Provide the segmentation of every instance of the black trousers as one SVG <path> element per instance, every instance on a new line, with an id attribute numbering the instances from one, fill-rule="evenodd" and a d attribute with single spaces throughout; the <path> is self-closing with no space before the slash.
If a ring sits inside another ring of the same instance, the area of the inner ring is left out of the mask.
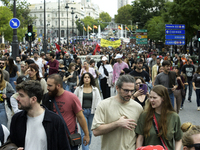
<path id="1" fill-rule="evenodd" d="M 107 83 L 107 78 L 104 78 L 100 80 L 100 83 L 103 96 L 103 99 L 109 98 L 110 96 L 110 88 Z"/>

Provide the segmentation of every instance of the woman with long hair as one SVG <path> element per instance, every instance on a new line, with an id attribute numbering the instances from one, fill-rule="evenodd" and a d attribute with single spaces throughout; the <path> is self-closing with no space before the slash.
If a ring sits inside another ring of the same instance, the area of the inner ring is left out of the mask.
<path id="1" fill-rule="evenodd" d="M 146 85 L 146 84 L 143 78 L 138 76 L 139 77 L 135 77 L 135 91 L 136 91 L 133 95 L 133 99 L 136 101 L 143 107 L 145 106 L 145 102 L 147 101 L 148 97 L 148 93 L 146 92 L 145 94 L 144 91 L 141 89 L 140 88 L 141 85 Z"/>
<path id="2" fill-rule="evenodd" d="M 2 70 L 0 70 L 0 124 L 2 124 L 6 126 L 7 127 L 9 127 L 9 124 L 11 120 L 11 113 L 9 112 L 10 108 L 9 109 L 10 105 L 10 98 L 15 92 L 13 88 L 9 82 L 5 81 L 3 75 Z"/>
<path id="3" fill-rule="evenodd" d="M 194 91 L 195 89 L 196 95 L 197 109 L 199 112 L 200 110 L 200 65 L 197 69 L 196 73 L 194 75 L 192 81 Z"/>
<path id="4" fill-rule="evenodd" d="M 75 61 L 76 65 L 75 69 L 77 72 L 79 76 L 82 66 L 81 61 L 82 60 L 78 57 L 76 57 Z"/>
<path id="5" fill-rule="evenodd" d="M 178 86 L 174 92 L 174 99 L 175 97 L 174 102 L 174 107 L 176 112 L 179 113 L 180 107 L 181 107 L 182 99 L 182 90 L 183 92 L 185 87 L 184 83 L 185 83 L 183 76 L 182 78 L 182 75 L 180 75 L 180 71 L 178 67 L 176 66 L 174 66 L 173 69 L 174 72 L 176 72 L 176 78 Z"/>
<path id="6" fill-rule="evenodd" d="M 64 77 L 63 76 L 63 80 L 66 84 L 66 86 L 65 90 L 69 91 L 73 93 L 79 83 L 79 79 L 78 74 L 75 70 L 75 68 L 76 64 L 74 63 L 70 63 L 69 66 L 68 71 Z"/>
<path id="7" fill-rule="evenodd" d="M 83 113 L 85 117 L 88 127 L 88 129 L 90 137 L 90 142 L 86 147 L 82 142 L 82 150 L 89 150 L 89 146 L 91 143 L 92 133 L 91 128 L 94 115 L 95 111 L 96 108 L 98 104 L 101 100 L 101 97 L 98 88 L 96 87 L 94 77 L 89 73 L 84 73 L 81 77 L 81 79 L 79 85 L 76 89 L 74 93 L 79 99 L 81 103 L 83 110 L 84 110 Z M 83 137 L 85 136 L 83 131 L 81 128 L 81 132 L 82 140 L 83 141 Z"/>
<path id="8" fill-rule="evenodd" d="M 40 83 L 43 90 L 43 94 L 46 94 L 48 92 L 47 89 L 47 84 L 45 80 L 46 79 L 41 78 L 39 74 L 39 68 L 37 64 L 35 63 L 31 63 L 33 64 L 30 64 L 28 69 L 28 73 L 30 80 L 38 80 Z"/>
<path id="9" fill-rule="evenodd" d="M 152 145 L 162 145 L 164 148 L 165 146 L 170 150 L 181 150 L 181 140 L 182 136 L 181 125 L 180 119 L 178 115 L 174 110 L 171 103 L 167 88 L 161 85 L 157 85 L 152 88 L 152 89 L 150 93 L 148 102 L 144 112 L 140 115 L 136 128 L 136 132 L 138 135 L 136 143 L 136 148 L 143 146 Z M 173 143 L 175 140 L 175 148 L 173 144 Z"/>
<path id="10" fill-rule="evenodd" d="M 16 79 L 16 75 L 19 76 L 20 74 L 18 70 L 18 68 L 14 63 L 13 57 L 8 57 L 7 64 L 5 70 L 7 70 L 9 72 L 10 76 L 10 83 L 15 91 L 15 86 L 14 81 L 16 81 L 17 77 Z"/>

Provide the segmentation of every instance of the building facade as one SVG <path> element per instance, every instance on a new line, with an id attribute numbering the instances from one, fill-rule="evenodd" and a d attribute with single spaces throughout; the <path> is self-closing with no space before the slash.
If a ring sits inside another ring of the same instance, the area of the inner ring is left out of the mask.
<path id="1" fill-rule="evenodd" d="M 118 9 L 128 4 L 128 0 L 118 0 Z"/>
<path id="2" fill-rule="evenodd" d="M 68 21 L 68 29 L 69 37 L 72 36 L 72 25 L 74 30 L 74 32 L 73 33 L 77 35 L 78 32 L 76 28 L 76 22 L 75 24 L 76 19 L 82 19 L 86 17 L 86 16 L 90 16 L 94 18 L 95 19 L 99 18 L 99 13 L 100 11 L 98 6 L 94 5 L 89 1 L 91 0 L 86 0 L 78 3 L 69 0 L 65 0 L 60 2 L 60 36 L 63 37 L 67 37 L 67 19 Z M 46 2 L 46 32 L 47 38 L 50 37 L 58 37 L 59 25 L 59 19 L 58 2 Z M 36 17 L 35 22 L 32 23 L 35 27 L 37 30 L 37 34 L 39 37 L 43 36 L 44 32 L 44 3 L 38 3 L 36 4 L 31 4 L 30 9 L 30 16 L 32 17 Z M 67 9 L 65 8 L 66 4 L 67 2 L 69 7 L 68 12 L 68 18 L 67 15 Z M 73 15 L 73 20 L 72 17 L 72 9 L 70 8 L 74 8 L 73 10 L 74 14 Z M 77 16 L 79 18 L 74 18 Z"/>

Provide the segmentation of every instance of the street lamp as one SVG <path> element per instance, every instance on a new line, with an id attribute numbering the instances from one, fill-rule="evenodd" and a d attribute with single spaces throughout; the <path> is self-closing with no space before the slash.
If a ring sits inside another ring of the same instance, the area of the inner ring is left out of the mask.
<path id="1" fill-rule="evenodd" d="M 46 26 L 47 26 L 47 33 L 46 31 L 47 35 L 47 39 L 48 41 L 48 37 L 49 33 L 48 30 L 48 26 L 50 26 L 49 22 Z"/>
<path id="2" fill-rule="evenodd" d="M 78 17 L 77 14 L 75 17 L 75 18 L 77 22 Z M 77 31 L 76 38 L 76 42 L 77 44 L 77 39 L 78 33 Z M 76 29 L 78 32 L 77 28 Z"/>
<path id="3" fill-rule="evenodd" d="M 71 11 L 72 17 L 72 44 L 74 44 L 74 38 L 73 40 L 74 32 L 74 11 L 73 10 L 74 10 L 76 9 L 72 7 L 71 10 L 72 8 L 72 12 Z"/>
<path id="4" fill-rule="evenodd" d="M 69 43 L 68 40 L 69 42 L 68 37 L 68 11 L 69 7 L 67 2 L 65 7 L 67 10 L 67 46 L 69 46 Z"/>
<path id="5" fill-rule="evenodd" d="M 43 46 L 43 50 L 45 53 L 46 55 L 47 51 L 47 47 L 46 34 L 46 7 L 45 0 L 44 1 L 44 37 Z"/>

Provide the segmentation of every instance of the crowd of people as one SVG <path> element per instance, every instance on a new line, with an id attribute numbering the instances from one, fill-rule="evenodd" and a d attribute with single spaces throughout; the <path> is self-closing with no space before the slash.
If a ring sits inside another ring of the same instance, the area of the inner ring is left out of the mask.
<path id="1" fill-rule="evenodd" d="M 194 149 L 199 150 L 200 146 L 200 127 L 189 123 L 180 124 L 179 111 L 184 109 L 184 103 L 186 99 L 190 102 L 195 101 L 192 97 L 192 92 L 196 91 L 196 100 L 197 110 L 200 111 L 200 67 L 195 67 L 196 62 L 191 58 L 189 54 L 175 54 L 172 56 L 167 52 L 160 53 L 156 50 L 138 46 L 127 45 L 125 49 L 102 48 L 95 54 L 99 56 L 100 60 L 91 59 L 95 47 L 82 47 L 75 50 L 71 48 L 63 48 L 60 50 L 53 49 L 46 54 L 34 48 L 30 53 L 23 47 L 20 52 L 20 56 L 15 59 L 8 53 L 4 53 L 0 59 L 0 121 L 1 125 L 0 130 L 0 141 L 2 145 L 6 144 L 7 138 L 18 147 L 18 150 L 28 149 L 29 150 L 77 150 L 81 143 L 83 150 L 89 150 L 92 140 L 92 136 L 102 136 L 101 145 L 101 150 L 109 150 L 113 149 L 118 150 L 151 149 L 148 145 L 155 149 L 158 144 L 158 149 L 181 150 L 182 145 L 184 150 L 189 149 Z M 82 142 L 78 144 L 71 144 L 71 135 L 78 133 L 78 128 L 77 121 L 80 126 L 80 137 Z M 85 56 L 85 60 L 81 61 L 81 56 Z M 188 97 L 186 97 L 186 92 L 188 88 Z"/>

